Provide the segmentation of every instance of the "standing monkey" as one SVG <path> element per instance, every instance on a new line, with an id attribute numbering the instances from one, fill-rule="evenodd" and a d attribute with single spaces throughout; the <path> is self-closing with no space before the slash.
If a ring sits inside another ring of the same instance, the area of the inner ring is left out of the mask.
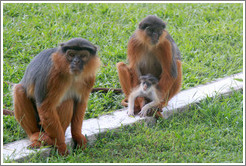
<path id="1" fill-rule="evenodd" d="M 143 75 L 151 74 L 159 80 L 158 85 L 161 95 L 161 104 L 156 108 L 161 109 L 168 104 L 168 101 L 177 93 L 178 93 L 181 87 L 182 78 L 182 74 L 181 59 L 180 52 L 176 44 L 170 35 L 165 29 L 166 25 L 161 19 L 153 15 L 150 15 L 143 19 L 140 23 L 138 28 L 135 32 L 131 37 L 128 43 L 127 53 L 127 57 L 129 61 L 129 65 L 127 65 L 122 62 L 117 63 L 117 68 L 120 82 L 121 86 L 126 98 L 122 101 L 122 105 L 126 106 L 128 105 L 127 101 L 130 94 L 133 89 L 140 83 L 139 78 Z M 134 109 L 135 113 L 141 110 L 145 103 L 145 99 L 139 96 L 135 102 L 135 107 Z"/>
<path id="2" fill-rule="evenodd" d="M 30 62 L 20 83 L 14 86 L 14 114 L 17 120 L 25 131 L 32 142 L 31 147 L 40 147 L 42 143 L 55 146 L 58 150 L 59 154 L 64 155 L 69 154 L 65 142 L 65 132 L 71 121 L 71 129 L 72 137 L 76 145 L 81 148 L 85 148 L 87 141 L 85 137 L 81 132 L 83 119 L 85 114 L 88 98 L 94 84 L 96 72 L 100 65 L 100 60 L 96 55 L 97 49 L 93 44 L 86 40 L 81 38 L 73 38 L 67 42 L 61 43 L 59 47 L 45 50 L 40 53 Z"/>

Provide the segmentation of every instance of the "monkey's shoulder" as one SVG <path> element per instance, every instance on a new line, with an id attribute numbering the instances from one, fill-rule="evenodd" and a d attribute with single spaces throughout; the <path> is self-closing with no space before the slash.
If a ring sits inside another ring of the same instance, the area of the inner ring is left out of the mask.
<path id="1" fill-rule="evenodd" d="M 181 60 L 181 54 L 179 49 L 176 43 L 169 33 L 166 31 L 165 32 L 165 39 L 166 39 L 171 43 L 173 56 L 177 59 L 180 60 Z"/>
<path id="2" fill-rule="evenodd" d="M 164 34 L 165 38 L 171 42 L 175 42 L 171 35 L 170 35 L 168 31 L 164 31 Z"/>
<path id="3" fill-rule="evenodd" d="M 25 72 L 23 77 L 20 83 L 21 83 L 24 88 L 28 90 L 28 88 L 34 86 L 36 90 L 35 90 L 41 100 L 44 98 L 46 91 L 46 87 L 49 73 L 53 63 L 50 59 L 51 54 L 57 51 L 57 48 L 53 48 L 45 50 L 44 50 L 34 57 L 28 65 Z"/>
<path id="4" fill-rule="evenodd" d="M 136 47 L 141 45 L 142 41 L 143 40 L 141 36 L 143 35 L 138 34 L 143 32 L 141 31 L 142 32 L 138 31 L 135 31 L 131 36 L 128 42 L 128 46 L 132 47 Z"/>
<path id="5" fill-rule="evenodd" d="M 34 57 L 33 61 L 41 61 L 39 62 L 43 61 L 46 61 L 47 59 L 48 58 L 54 53 L 58 51 L 58 48 L 49 48 L 51 49 L 47 49 L 42 51 Z"/>
<path id="6" fill-rule="evenodd" d="M 131 35 L 130 40 L 134 38 L 136 38 L 136 32 L 135 32 Z"/>

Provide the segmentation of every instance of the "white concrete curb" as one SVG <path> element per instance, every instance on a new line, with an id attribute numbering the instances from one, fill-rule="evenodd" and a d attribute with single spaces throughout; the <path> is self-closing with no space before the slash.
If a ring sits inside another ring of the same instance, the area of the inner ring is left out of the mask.
<path id="1" fill-rule="evenodd" d="M 244 85 L 243 81 L 238 81 L 238 79 L 244 80 L 243 75 L 243 73 L 240 73 L 220 79 L 218 79 L 215 81 L 204 85 L 200 85 L 196 87 L 186 90 L 182 91 L 169 101 L 169 103 L 167 107 L 163 108 L 163 114 L 164 118 L 167 118 L 178 110 L 182 111 L 183 108 L 194 103 L 199 103 L 199 102 L 207 97 L 212 97 L 216 95 L 217 94 L 225 94 L 230 93 L 234 90 L 236 90 L 243 89 L 243 85 Z"/>
<path id="2" fill-rule="evenodd" d="M 219 79 L 214 82 L 204 85 L 199 86 L 186 90 L 182 91 L 178 94 L 170 101 L 168 106 L 163 109 L 163 115 L 166 119 L 175 112 L 182 111 L 186 107 L 194 103 L 197 103 L 203 99 L 207 97 L 211 97 L 217 94 L 225 94 L 230 93 L 235 90 L 243 89 L 244 82 L 237 79 L 243 80 L 243 73 L 239 73 L 222 79 Z M 83 125 L 83 129 L 82 133 L 87 136 L 89 143 L 91 143 L 96 140 L 97 135 L 106 131 L 118 128 L 123 125 L 128 125 L 144 120 L 154 120 L 154 118 L 140 118 L 139 116 L 133 117 L 129 117 L 127 114 L 127 110 L 119 110 L 114 112 L 110 115 L 104 115 L 97 118 L 90 119 L 84 120 Z M 45 148 L 34 150 L 26 149 L 30 142 L 27 138 L 23 140 L 17 141 L 4 145 L 2 151 L 3 159 L 9 159 L 19 161 L 30 157 L 32 153 L 34 153 L 38 151 L 42 153 L 43 156 L 48 156 L 51 148 Z M 70 126 L 66 132 L 66 144 L 72 144 L 72 139 L 70 130 Z"/>

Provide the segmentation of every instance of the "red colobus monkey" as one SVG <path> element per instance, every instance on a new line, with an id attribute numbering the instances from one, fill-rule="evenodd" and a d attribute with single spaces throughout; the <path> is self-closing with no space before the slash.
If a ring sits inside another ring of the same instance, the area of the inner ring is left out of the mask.
<path id="1" fill-rule="evenodd" d="M 145 116 L 147 115 L 147 111 L 152 108 L 159 105 L 161 101 L 160 96 L 161 96 L 157 86 L 158 81 L 159 80 L 150 74 L 142 76 L 140 76 L 140 85 L 135 88 L 134 89 L 131 93 L 129 97 L 128 111 L 128 115 L 134 116 L 134 105 L 136 97 L 142 97 L 146 98 L 150 100 L 150 102 L 143 106 L 140 112 L 139 113 L 140 116 Z"/>
<path id="2" fill-rule="evenodd" d="M 30 62 L 20 83 L 14 86 L 14 114 L 17 120 L 25 131 L 32 142 L 31 147 L 40 147 L 42 143 L 55 146 L 58 150 L 59 154 L 64 155 L 69 154 L 65 143 L 65 132 L 69 124 L 71 123 L 71 131 L 73 140 L 78 147 L 85 148 L 87 141 L 85 137 L 81 132 L 83 119 L 85 114 L 88 98 L 94 84 L 96 72 L 100 65 L 100 59 L 96 56 L 97 48 L 93 44 L 86 40 L 81 38 L 73 38 L 67 42 L 61 43 L 59 47 L 45 50 L 40 53 Z"/>
<path id="3" fill-rule="evenodd" d="M 173 39 L 170 35 L 165 29 L 166 25 L 161 19 L 155 16 L 151 15 L 145 18 L 139 23 L 139 27 L 131 37 L 128 43 L 127 54 L 129 65 L 127 65 L 122 62 L 117 63 L 117 68 L 120 82 L 121 86 L 126 98 L 122 101 L 122 105 L 128 106 L 127 102 L 130 94 L 135 87 L 139 85 L 140 81 L 140 77 L 144 75 L 151 74 L 159 80 L 157 84 L 159 88 L 161 102 L 157 108 L 160 109 L 168 104 L 168 101 L 176 94 L 180 91 L 182 79 L 182 68 L 180 52 L 176 44 Z M 143 97 L 138 97 L 135 102 L 134 107 L 134 112 L 137 113 L 143 108 L 146 102 Z"/>

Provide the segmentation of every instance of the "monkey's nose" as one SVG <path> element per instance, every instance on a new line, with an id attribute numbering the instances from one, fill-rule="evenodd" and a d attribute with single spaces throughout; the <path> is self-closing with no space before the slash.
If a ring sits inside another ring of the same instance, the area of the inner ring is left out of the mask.
<path id="1" fill-rule="evenodd" d="M 145 84 L 144 83 L 143 90 L 146 90 L 147 89 L 147 85 Z"/>
<path id="2" fill-rule="evenodd" d="M 79 64 L 80 60 L 79 62 L 79 59 L 75 58 L 73 61 L 73 62 L 75 65 Z"/>
<path id="3" fill-rule="evenodd" d="M 158 34 L 155 32 L 154 31 L 152 35 L 154 40 L 155 38 L 157 41 L 158 37 Z"/>
<path id="4" fill-rule="evenodd" d="M 152 44 L 156 44 L 158 42 L 158 38 L 159 38 L 157 33 L 155 32 L 153 32 L 152 35 Z"/>
<path id="5" fill-rule="evenodd" d="M 152 35 L 154 38 L 158 38 L 158 34 L 155 32 L 154 31 Z"/>

